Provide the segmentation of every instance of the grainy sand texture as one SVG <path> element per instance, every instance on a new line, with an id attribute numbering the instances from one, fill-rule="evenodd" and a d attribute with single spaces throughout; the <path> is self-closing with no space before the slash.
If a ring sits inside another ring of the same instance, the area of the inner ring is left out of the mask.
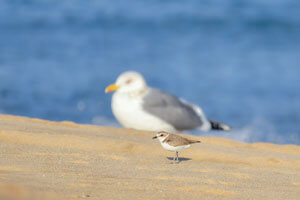
<path id="1" fill-rule="evenodd" d="M 187 199 L 191 200 L 208 199 L 265 199 L 300 200 L 300 147 L 293 145 L 278 145 L 263 143 L 246 144 L 226 139 L 206 137 L 185 136 L 189 138 L 199 140 L 203 143 L 193 145 L 179 154 L 181 162 L 177 164 L 170 164 L 174 153 L 163 150 L 158 141 L 151 139 L 156 133 L 124 129 L 75 124 L 71 122 L 55 122 L 4 115 L 0 115 L 0 200 L 62 199 L 115 199 L 130 200 L 139 199 L 143 200 L 154 199 Z"/>

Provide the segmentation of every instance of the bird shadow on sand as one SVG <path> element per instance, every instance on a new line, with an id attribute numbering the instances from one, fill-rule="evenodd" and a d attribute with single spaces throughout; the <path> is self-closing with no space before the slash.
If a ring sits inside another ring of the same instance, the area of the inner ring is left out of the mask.
<path id="1" fill-rule="evenodd" d="M 178 157 L 179 162 L 188 161 L 193 159 L 182 157 Z M 173 161 L 173 157 L 167 157 L 168 160 Z"/>

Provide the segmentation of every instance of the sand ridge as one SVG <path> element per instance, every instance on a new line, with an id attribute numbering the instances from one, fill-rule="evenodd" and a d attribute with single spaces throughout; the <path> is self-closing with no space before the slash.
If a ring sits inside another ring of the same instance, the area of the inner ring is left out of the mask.
<path id="1" fill-rule="evenodd" d="M 151 139 L 156 133 L 127 129 L 76 124 L 72 122 L 57 122 L 6 115 L 0 115 L 0 199 L 63 199 L 188 199 L 249 199 L 300 199 L 300 147 L 295 145 L 278 145 L 263 143 L 248 144 L 220 138 L 185 135 L 186 137 L 203 141 L 179 154 L 181 164 L 170 164 L 174 153 L 163 150 L 158 142 Z"/>

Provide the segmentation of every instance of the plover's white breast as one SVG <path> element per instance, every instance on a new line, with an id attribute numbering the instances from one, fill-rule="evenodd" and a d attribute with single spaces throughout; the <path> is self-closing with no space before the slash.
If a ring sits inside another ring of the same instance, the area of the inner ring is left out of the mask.
<path id="1" fill-rule="evenodd" d="M 184 149 L 188 148 L 192 145 L 175 146 L 172 146 L 170 145 L 166 142 L 161 142 L 162 147 L 167 150 L 172 151 L 180 151 Z"/>

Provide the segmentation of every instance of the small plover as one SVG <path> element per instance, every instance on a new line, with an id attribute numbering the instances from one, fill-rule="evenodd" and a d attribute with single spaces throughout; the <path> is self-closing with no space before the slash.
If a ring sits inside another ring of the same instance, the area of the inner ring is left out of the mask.
<path id="1" fill-rule="evenodd" d="M 165 132 L 166 131 L 160 131 L 151 139 L 155 139 L 158 138 L 163 148 L 170 151 L 174 151 L 176 155 L 175 156 L 173 159 L 173 162 L 179 162 L 178 156 L 178 152 L 184 149 L 188 148 L 194 143 L 200 143 L 200 141 L 192 140 L 182 137 L 181 136 Z"/>

